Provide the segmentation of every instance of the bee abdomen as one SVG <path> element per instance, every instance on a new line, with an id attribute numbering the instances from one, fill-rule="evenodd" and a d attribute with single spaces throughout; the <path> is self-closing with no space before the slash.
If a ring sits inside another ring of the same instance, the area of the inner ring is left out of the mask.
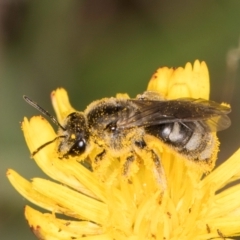
<path id="1" fill-rule="evenodd" d="M 146 128 L 146 132 L 158 138 L 172 147 L 178 152 L 183 155 L 194 160 L 208 160 L 212 155 L 212 150 L 215 144 L 215 140 L 211 132 L 207 131 L 207 126 L 203 125 L 196 121 L 194 122 L 180 122 L 168 123 L 159 125 L 151 126 Z"/>
<path id="2" fill-rule="evenodd" d="M 192 136 L 193 132 L 192 130 L 188 128 L 177 122 L 173 123 L 167 123 L 159 125 L 152 126 L 146 127 L 146 132 L 160 139 L 164 142 L 175 146 L 181 148 L 185 146 Z"/>

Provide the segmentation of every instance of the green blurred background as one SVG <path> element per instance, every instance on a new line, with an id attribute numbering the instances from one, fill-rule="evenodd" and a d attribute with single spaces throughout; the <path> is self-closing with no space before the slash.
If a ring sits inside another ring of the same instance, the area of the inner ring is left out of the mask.
<path id="1" fill-rule="evenodd" d="M 198 1 L 186 0 L 160 1 L 154 0 L 147 1 L 141 0 L 122 0 L 54 1 L 0 0 L 0 154 L 0 239 L 35 239 L 24 218 L 23 209 L 28 202 L 14 190 L 6 178 L 6 169 L 13 168 L 29 179 L 35 176 L 44 176 L 29 157 L 30 154 L 25 144 L 19 123 L 24 117 L 39 114 L 22 100 L 22 94 L 28 95 L 51 112 L 53 112 L 50 101 L 50 92 L 58 87 L 63 87 L 68 90 L 73 106 L 81 111 L 93 100 L 114 95 L 119 92 L 126 92 L 133 96 L 144 91 L 151 76 L 156 69 L 161 66 L 184 66 L 186 62 L 198 59 L 206 61 L 209 68 L 211 80 L 211 99 L 220 102 L 229 102 L 234 110 L 231 114 L 232 124 L 231 128 L 219 133 L 221 144 L 221 151 L 219 155 L 219 163 L 230 156 L 240 145 L 240 130 L 239 123 L 240 119 L 238 94 L 240 94 L 240 76 L 238 60 L 240 56 L 240 0 L 204 0 Z"/>

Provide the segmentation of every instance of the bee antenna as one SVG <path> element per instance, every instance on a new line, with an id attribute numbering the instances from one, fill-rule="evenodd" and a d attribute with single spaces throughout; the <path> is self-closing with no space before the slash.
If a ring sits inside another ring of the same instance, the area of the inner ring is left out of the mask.
<path id="1" fill-rule="evenodd" d="M 45 115 L 51 119 L 53 123 L 60 127 L 61 129 L 65 131 L 66 129 L 58 122 L 56 118 L 47 111 L 44 109 L 39 105 L 35 102 L 30 99 L 30 98 L 25 95 L 23 95 L 23 99 L 29 104 L 32 106 L 40 112 Z M 49 143 L 51 143 L 50 141 Z"/>
<path id="2" fill-rule="evenodd" d="M 54 142 L 58 139 L 60 138 L 64 138 L 67 136 L 62 135 L 64 136 L 58 136 L 56 137 L 52 140 L 45 143 L 32 152 L 31 156 L 34 157 L 35 154 L 37 153 L 46 146 Z"/>

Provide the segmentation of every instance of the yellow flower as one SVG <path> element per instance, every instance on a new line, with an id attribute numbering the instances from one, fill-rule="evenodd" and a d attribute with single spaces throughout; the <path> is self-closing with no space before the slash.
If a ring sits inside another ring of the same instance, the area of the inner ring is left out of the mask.
<path id="1" fill-rule="evenodd" d="M 205 62 L 200 63 L 197 59 L 192 67 L 191 63 L 186 64 L 185 68 L 179 67 L 177 69 L 164 67 L 157 69 L 156 73 L 154 73 L 150 81 L 148 86 L 148 90 L 153 91 L 157 91 L 161 93 L 165 98 L 170 99 L 174 99 L 184 97 L 198 98 L 209 99 L 210 90 L 209 79 L 209 75 L 207 67 Z"/>
<path id="2" fill-rule="evenodd" d="M 119 160 L 110 155 L 106 159 L 103 165 L 93 165 L 93 172 L 75 160 L 78 158 L 59 158 L 56 150 L 58 141 L 53 142 L 42 149 L 34 156 L 34 160 L 43 171 L 55 181 L 36 178 L 29 182 L 13 170 L 8 170 L 7 175 L 13 186 L 28 200 L 50 212 L 45 214 L 26 205 L 25 215 L 32 230 L 39 239 L 56 240 L 60 239 L 137 240 L 180 240 L 223 239 L 240 234 L 240 184 L 235 185 L 228 188 L 223 188 L 228 184 L 240 179 L 240 149 L 218 168 L 212 171 L 216 158 L 216 154 L 212 156 L 211 164 L 206 166 L 199 165 L 181 157 L 151 136 L 147 136 L 146 141 L 149 148 L 153 149 L 159 154 L 165 173 L 166 187 L 162 187 L 152 174 L 153 164 L 147 153 L 142 151 L 137 152 L 140 164 L 135 164 L 131 169 L 131 181 L 127 181 L 120 173 Z M 160 68 L 149 83 L 148 90 L 157 90 L 165 97 L 169 99 L 181 97 L 208 98 L 209 94 L 209 80 L 207 67 L 204 62 L 195 61 L 194 65 L 187 63 L 185 68 L 170 69 Z M 27 144 L 31 153 L 40 146 L 49 141 L 54 139 L 57 135 L 47 121 L 41 117 L 34 117 L 29 120 L 24 118 L 22 127 Z M 52 93 L 52 101 L 60 124 L 68 114 L 75 111 L 69 103 L 67 93 L 61 88 Z M 95 145 L 89 154 L 89 158 L 96 155 L 98 150 Z M 203 175 L 206 171 L 210 172 L 207 176 Z M 128 97 L 122 95 L 116 97 Z"/>

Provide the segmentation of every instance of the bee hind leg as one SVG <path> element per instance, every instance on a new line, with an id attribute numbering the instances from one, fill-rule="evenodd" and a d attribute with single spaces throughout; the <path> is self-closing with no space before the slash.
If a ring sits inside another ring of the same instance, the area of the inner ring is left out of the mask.
<path id="1" fill-rule="evenodd" d="M 123 166 L 122 169 L 122 175 L 127 178 L 128 182 L 131 182 L 130 178 L 132 173 L 134 173 L 130 171 L 132 170 L 131 168 L 133 164 L 136 160 L 136 157 L 132 151 L 131 154 L 127 156 L 124 160 Z"/>
<path id="2" fill-rule="evenodd" d="M 133 155 L 131 155 L 127 157 L 125 162 L 123 166 L 123 175 L 126 176 L 128 175 L 129 170 L 130 166 L 135 160 L 135 156 Z"/>
<path id="3" fill-rule="evenodd" d="M 163 190 L 165 190 L 167 186 L 166 176 L 165 173 L 161 160 L 160 156 L 153 150 L 148 147 L 145 141 L 141 140 L 143 141 L 136 141 L 135 144 L 136 148 L 135 149 L 136 153 L 141 156 L 144 155 L 147 157 L 144 157 L 145 164 L 150 159 L 153 163 L 153 173 L 157 181 Z M 142 153 L 144 154 L 141 154 Z"/>
<path id="4" fill-rule="evenodd" d="M 152 155 L 152 159 L 154 163 L 155 167 L 155 169 L 153 170 L 157 180 L 160 184 L 162 186 L 163 190 L 165 190 L 167 186 L 166 179 L 166 177 L 164 169 L 161 163 L 161 161 L 158 155 L 152 150 L 148 149 L 151 153 Z"/>

